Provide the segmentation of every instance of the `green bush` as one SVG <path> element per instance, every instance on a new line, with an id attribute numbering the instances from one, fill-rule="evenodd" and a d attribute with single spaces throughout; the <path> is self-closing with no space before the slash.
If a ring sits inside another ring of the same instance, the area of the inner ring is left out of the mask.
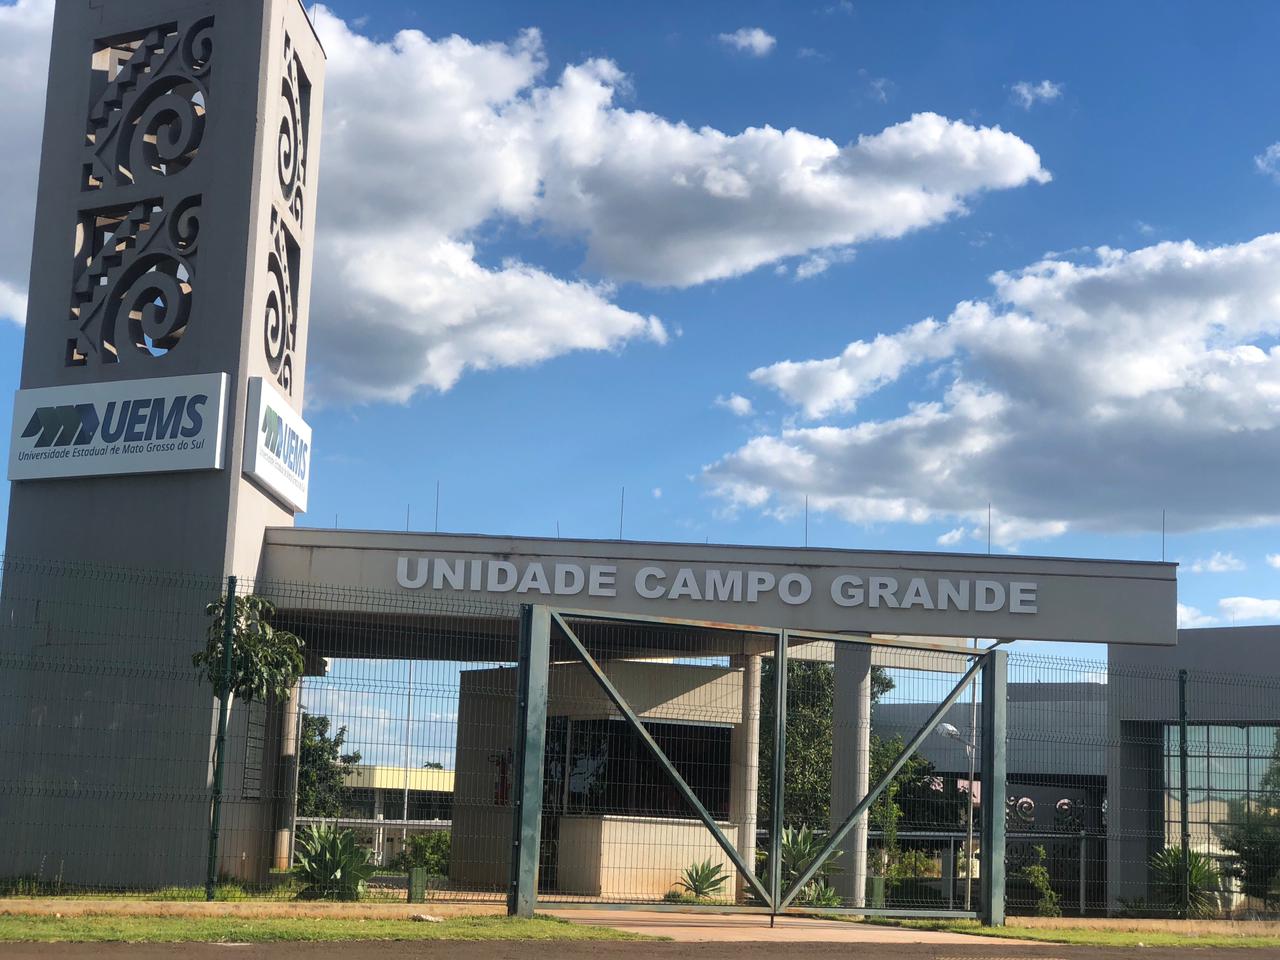
<path id="1" fill-rule="evenodd" d="M 696 899 L 708 899 L 720 893 L 728 878 L 724 873 L 722 865 L 708 859 L 702 862 L 693 864 L 686 868 L 675 885 Z"/>
<path id="2" fill-rule="evenodd" d="M 300 899 L 324 899 L 357 900 L 365 893 L 368 880 L 376 870 L 369 860 L 369 851 L 357 843 L 354 833 L 348 829 L 340 830 L 324 824 L 310 826 L 305 833 L 300 834 L 297 845 L 297 861 L 293 872 L 301 887 L 298 895 Z"/>
<path id="3" fill-rule="evenodd" d="M 1195 919 L 1213 918 L 1221 912 L 1222 877 L 1211 859 L 1203 854 L 1193 851 L 1188 854 L 1187 873 L 1189 895 L 1187 907 L 1188 918 Z M 1183 866 L 1182 851 L 1178 848 L 1168 847 L 1152 856 L 1150 863 L 1151 875 L 1151 906 L 1166 915 L 1181 915 L 1183 904 Z"/>
<path id="4" fill-rule="evenodd" d="M 1035 862 L 1025 865 L 1020 872 L 1021 876 L 1035 891 L 1038 895 L 1036 906 L 1036 915 L 1042 917 L 1060 917 L 1062 913 L 1058 895 L 1051 885 L 1049 872 L 1044 865 L 1046 854 L 1045 846 L 1039 845 L 1034 848 L 1036 858 Z"/>
<path id="5" fill-rule="evenodd" d="M 449 872 L 451 847 L 451 834 L 442 830 L 416 834 L 409 837 L 406 845 L 391 861 L 389 865 L 392 870 L 407 873 L 410 868 L 425 868 L 430 876 L 447 876 Z"/>

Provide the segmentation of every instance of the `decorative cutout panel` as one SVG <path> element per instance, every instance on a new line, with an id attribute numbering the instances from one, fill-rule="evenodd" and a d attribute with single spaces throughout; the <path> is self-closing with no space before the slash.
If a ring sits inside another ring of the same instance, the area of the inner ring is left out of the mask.
<path id="1" fill-rule="evenodd" d="M 280 388 L 292 395 L 294 356 L 297 347 L 298 309 L 296 284 L 301 260 L 298 238 L 302 233 L 309 206 L 308 187 L 308 135 L 310 116 L 311 86 L 287 32 L 284 38 L 277 158 L 278 198 L 271 211 L 271 247 L 266 264 L 270 280 L 263 309 L 265 356 L 270 370 Z"/>
<path id="2" fill-rule="evenodd" d="M 180 172 L 195 160 L 203 140 L 213 52 L 212 18 L 201 19 L 180 32 L 176 24 L 155 27 L 132 37 L 100 40 L 92 61 L 95 97 L 88 114 L 83 190 L 97 190 L 107 186 L 134 185 Z"/>
<path id="3" fill-rule="evenodd" d="M 159 200 L 147 200 L 131 206 L 87 211 L 81 215 L 76 244 L 77 271 L 73 287 L 71 318 L 78 330 L 67 342 L 66 364 L 142 362 L 163 355 L 178 345 L 189 321 L 199 229 L 200 196 L 183 199 L 170 214 Z"/>
<path id="4" fill-rule="evenodd" d="M 273 209 L 271 216 L 272 249 L 268 255 L 267 268 L 270 282 L 268 288 L 264 313 L 264 349 L 270 371 L 285 393 L 292 393 L 293 371 L 293 357 L 297 343 L 297 297 L 295 283 L 300 258 L 298 246 L 278 212 Z"/>
<path id="5" fill-rule="evenodd" d="M 183 184 L 181 174 L 197 162 L 204 142 L 214 52 L 212 16 L 184 24 L 170 23 L 96 41 L 91 60 L 91 95 L 87 117 L 81 190 L 92 203 L 79 212 L 74 247 L 74 268 L 70 318 L 75 328 L 66 341 L 65 363 L 70 366 L 97 364 L 146 364 L 178 347 L 191 318 L 202 196 Z"/>

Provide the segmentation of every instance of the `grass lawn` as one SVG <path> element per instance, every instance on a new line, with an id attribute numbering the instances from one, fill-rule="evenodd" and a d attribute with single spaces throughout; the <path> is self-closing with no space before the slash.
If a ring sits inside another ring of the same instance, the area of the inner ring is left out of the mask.
<path id="1" fill-rule="evenodd" d="M 1217 933 L 1192 934 L 1168 930 L 1111 930 L 1103 928 L 1054 927 L 1050 926 L 1024 926 L 988 927 L 971 920 L 904 920 L 874 919 L 867 922 L 926 930 L 942 931 L 973 935 L 1085 946 L 1136 947 L 1228 947 L 1280 949 L 1280 936 L 1268 935 Z"/>
<path id="2" fill-rule="evenodd" d="M 22 914 L 4 914 L 0 916 L 0 942 L 66 942 L 247 942 L 385 940 L 518 940 L 531 941 L 606 940 L 641 940 L 656 939 L 603 927 L 576 924 L 557 918 L 540 916 L 530 919 L 484 916 L 451 918 L 438 922 L 344 918 L 271 918 L 83 915 L 65 916 Z"/>

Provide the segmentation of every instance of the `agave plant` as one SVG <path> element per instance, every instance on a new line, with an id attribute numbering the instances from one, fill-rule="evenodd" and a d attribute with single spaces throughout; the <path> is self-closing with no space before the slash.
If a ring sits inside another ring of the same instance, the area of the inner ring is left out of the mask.
<path id="1" fill-rule="evenodd" d="M 356 900 L 365 892 L 368 880 L 374 873 L 375 867 L 369 860 L 369 851 L 358 844 L 352 831 L 348 829 L 340 830 L 324 824 L 310 826 L 307 831 L 299 836 L 297 847 L 297 862 L 292 871 L 301 885 L 298 896 L 302 899 L 323 899 Z"/>
<path id="2" fill-rule="evenodd" d="M 696 899 L 706 899 L 714 896 L 721 891 L 727 879 L 722 865 L 708 859 L 702 862 L 692 864 L 684 870 L 676 885 Z"/>
<path id="3" fill-rule="evenodd" d="M 825 841 L 806 825 L 797 829 L 789 827 L 784 828 L 781 839 L 781 871 L 784 882 L 789 883 L 808 869 L 822 851 Z M 825 862 L 814 879 L 823 879 L 837 869 L 833 863 L 842 854 L 837 850 Z"/>
<path id="4" fill-rule="evenodd" d="M 818 879 L 809 882 L 801 890 L 798 896 L 798 901 L 802 904 L 810 906 L 837 907 L 842 905 L 843 901 L 837 890 L 824 879 Z"/>

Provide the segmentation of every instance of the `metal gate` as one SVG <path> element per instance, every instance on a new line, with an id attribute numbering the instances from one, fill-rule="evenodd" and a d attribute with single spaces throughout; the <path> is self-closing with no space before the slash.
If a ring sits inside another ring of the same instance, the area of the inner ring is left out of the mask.
<path id="1" fill-rule="evenodd" d="M 869 915 L 977 917 L 996 925 L 1004 919 L 1005 652 L 913 638 L 838 634 L 525 605 L 521 619 L 509 913 L 529 916 L 536 907 L 592 906 L 763 912 L 842 912 Z M 906 876 L 902 866 L 932 862 L 901 825 L 906 791 L 921 809 L 935 802 L 952 810 L 963 791 L 970 835 L 959 843 L 965 866 L 957 872 L 953 842 L 948 879 Z M 943 761 L 945 772 L 919 757 L 923 744 L 942 757 L 941 738 L 963 744 L 966 761 Z M 972 714 L 968 737 L 948 718 Z M 893 735 L 871 735 L 873 703 L 877 728 Z M 901 691 L 894 702 L 884 703 L 885 689 Z"/>

